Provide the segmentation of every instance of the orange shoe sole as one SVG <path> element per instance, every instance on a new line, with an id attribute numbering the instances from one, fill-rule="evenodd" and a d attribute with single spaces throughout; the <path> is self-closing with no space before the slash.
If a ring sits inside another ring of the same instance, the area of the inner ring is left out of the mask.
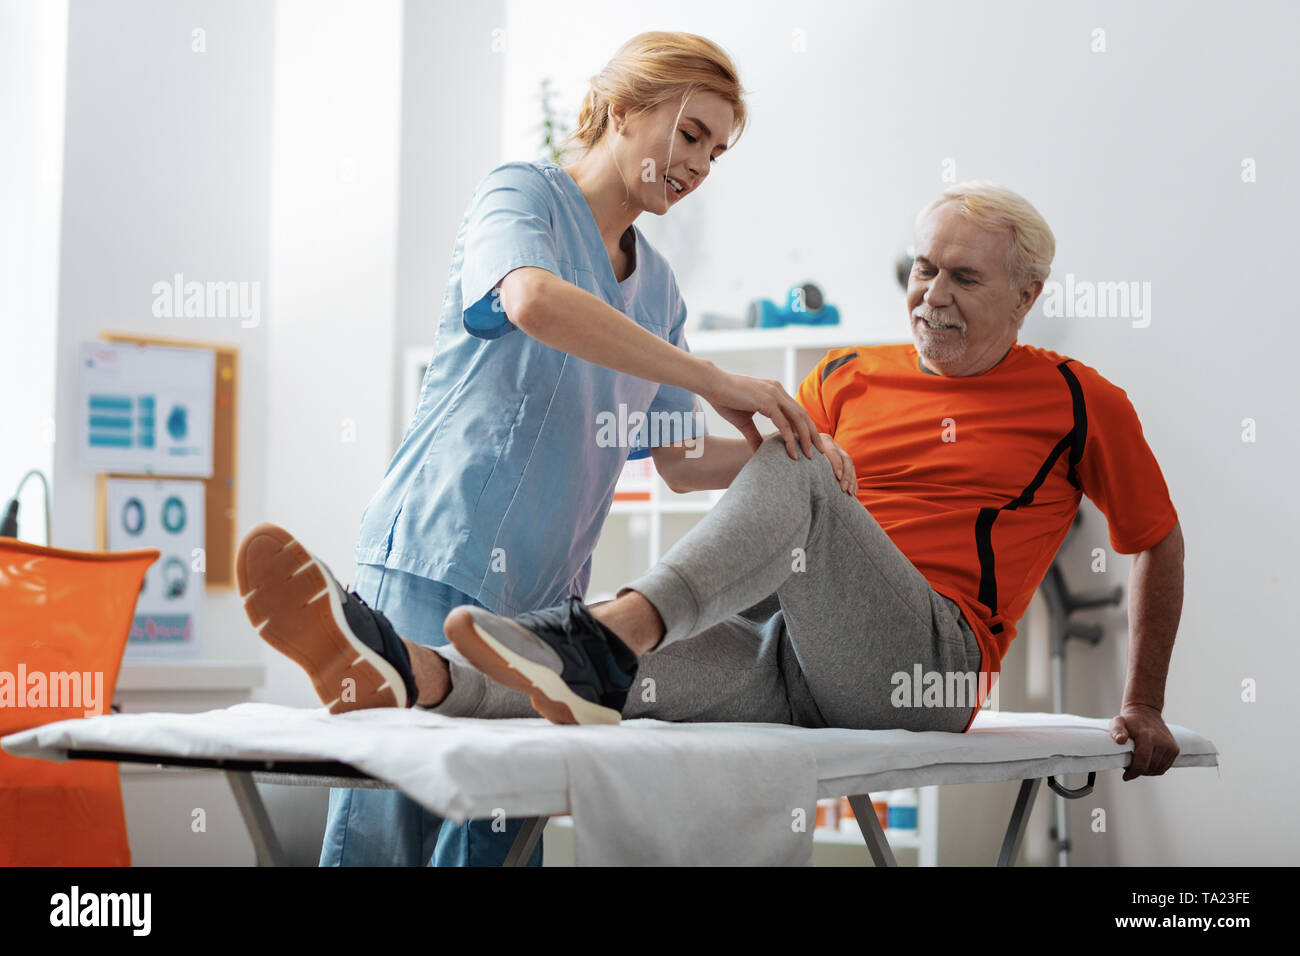
<path id="1" fill-rule="evenodd" d="M 247 533 L 240 543 L 236 558 L 237 585 L 249 620 L 262 639 L 306 670 L 321 700 L 333 714 L 372 707 L 406 707 L 407 689 L 395 666 L 350 633 L 337 592 L 323 567 L 286 529 L 264 522 Z"/>

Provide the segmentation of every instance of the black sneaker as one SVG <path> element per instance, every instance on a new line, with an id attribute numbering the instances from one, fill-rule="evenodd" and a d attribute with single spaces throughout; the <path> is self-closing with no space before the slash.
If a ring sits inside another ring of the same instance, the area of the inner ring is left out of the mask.
<path id="1" fill-rule="evenodd" d="M 331 714 L 365 708 L 414 706 L 418 693 L 407 651 L 388 618 L 369 607 L 355 591 L 343 589 L 324 563 L 313 557 L 288 531 L 267 522 L 252 529 L 240 542 L 236 562 L 237 583 L 249 620 L 264 640 L 304 668 Z"/>
<path id="2" fill-rule="evenodd" d="M 597 621 L 579 598 L 571 595 L 562 605 L 505 618 L 468 604 L 455 609 L 445 618 L 444 633 L 470 664 L 498 683 L 529 695 L 536 710 L 554 724 L 617 724 L 637 669 L 636 657 L 614 633 Z"/>

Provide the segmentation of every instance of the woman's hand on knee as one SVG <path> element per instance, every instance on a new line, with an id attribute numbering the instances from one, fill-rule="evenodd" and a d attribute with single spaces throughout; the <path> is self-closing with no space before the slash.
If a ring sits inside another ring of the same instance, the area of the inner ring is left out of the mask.
<path id="1" fill-rule="evenodd" d="M 721 371 L 699 394 L 713 405 L 720 415 L 739 430 L 756 452 L 764 439 L 753 422 L 754 414 L 761 414 L 770 419 L 777 428 L 791 458 L 797 460 L 801 449 L 809 460 L 814 457 L 818 430 L 805 409 L 777 381 L 758 379 Z"/>

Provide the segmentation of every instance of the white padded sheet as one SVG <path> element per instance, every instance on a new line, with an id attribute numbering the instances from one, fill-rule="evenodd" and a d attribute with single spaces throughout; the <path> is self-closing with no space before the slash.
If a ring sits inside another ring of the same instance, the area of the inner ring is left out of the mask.
<path id="1" fill-rule="evenodd" d="M 1133 744 L 1117 746 L 1108 734 L 1109 719 L 1047 714 L 981 712 L 968 734 L 799 728 L 769 724 L 679 724 L 638 718 L 616 727 L 559 727 L 540 719 L 483 720 L 445 717 L 421 710 L 374 709 L 333 716 L 325 710 L 247 703 L 198 714 L 120 714 L 57 722 L 3 737 L 0 746 L 16 755 L 63 760 L 69 750 L 101 750 L 196 758 L 341 761 L 388 783 L 436 813 L 458 820 L 504 811 L 509 817 L 573 813 L 579 863 L 804 863 L 811 855 L 811 823 L 803 830 L 791 825 L 801 811 L 810 815 L 816 798 L 926 785 L 1021 779 L 1126 766 Z M 1182 726 L 1169 725 L 1182 750 L 1175 767 L 1218 765 L 1214 743 Z M 711 808 L 723 809 L 731 823 L 719 828 Z"/>

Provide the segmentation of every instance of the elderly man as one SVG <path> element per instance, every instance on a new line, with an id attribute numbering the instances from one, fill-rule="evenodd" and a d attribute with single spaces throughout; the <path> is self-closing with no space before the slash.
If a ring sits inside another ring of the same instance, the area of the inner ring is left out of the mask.
<path id="1" fill-rule="evenodd" d="M 803 382 L 796 396 L 823 434 L 825 455 L 791 460 L 779 435 L 736 453 L 736 441 L 705 437 L 704 458 L 715 457 L 727 493 L 705 519 L 613 600 L 588 608 L 580 599 L 507 619 L 471 605 L 454 610 L 444 624 L 452 647 L 428 648 L 401 640 L 384 617 L 349 597 L 317 561 L 345 614 L 348 645 L 373 658 L 380 674 L 405 684 L 409 702 L 451 716 L 502 717 L 542 715 L 557 723 L 617 722 L 622 716 L 691 721 L 765 721 L 816 727 L 966 731 L 987 695 L 1021 617 L 1068 531 L 1084 493 L 1106 514 L 1113 549 L 1135 555 L 1130 584 L 1130 652 L 1122 704 L 1110 728 L 1118 743 L 1133 738 L 1136 752 L 1124 779 L 1164 773 L 1179 751 L 1161 716 L 1167 670 L 1181 609 L 1183 544 L 1178 518 L 1160 470 L 1125 393 L 1086 364 L 1016 341 L 1023 321 L 1042 289 L 1055 252 L 1052 231 L 1029 202 L 1003 187 L 972 183 L 951 187 L 919 216 L 907 304 L 913 344 L 832 350 Z M 302 628 L 296 660 L 325 658 L 341 635 Z M 654 449 L 657 467 L 669 481 L 681 445 Z"/>

